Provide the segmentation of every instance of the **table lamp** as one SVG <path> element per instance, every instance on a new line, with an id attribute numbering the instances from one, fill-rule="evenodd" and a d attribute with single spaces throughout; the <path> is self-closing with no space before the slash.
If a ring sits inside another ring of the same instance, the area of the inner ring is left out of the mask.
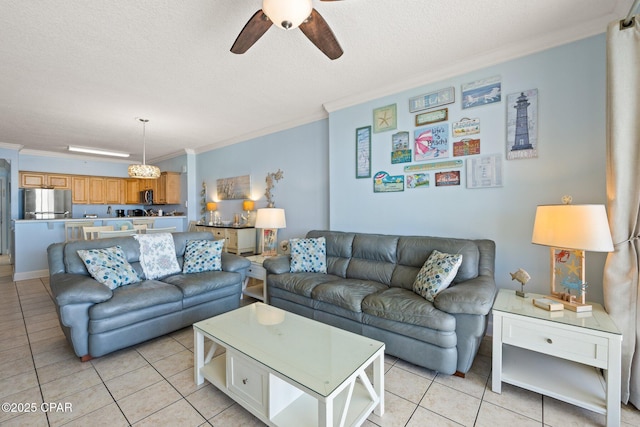
<path id="1" fill-rule="evenodd" d="M 585 303 L 586 290 L 585 271 L 585 251 L 610 252 L 614 250 L 606 212 L 604 205 L 572 205 L 567 203 L 562 205 L 542 205 L 537 207 L 532 238 L 532 243 L 550 247 L 551 275 L 551 294 L 548 298 L 563 304 L 566 309 L 578 312 L 591 311 L 591 305 Z M 557 291 L 558 284 L 565 290 Z"/>
<path id="2" fill-rule="evenodd" d="M 262 233 L 262 256 L 273 256 L 277 255 L 277 229 L 284 228 L 286 227 L 286 222 L 284 209 L 278 208 L 262 208 L 257 210 L 255 228 L 263 229 Z"/>
<path id="3" fill-rule="evenodd" d="M 206 205 L 206 209 L 209 211 L 210 215 L 209 224 L 207 225 L 213 226 L 214 224 L 214 210 L 215 212 L 217 208 L 217 204 L 214 202 L 208 202 Z"/>
<path id="4" fill-rule="evenodd" d="M 243 210 L 246 211 L 246 217 L 243 217 L 247 225 L 251 225 L 251 211 L 253 211 L 255 207 L 255 202 L 252 200 L 244 200 L 243 203 Z"/>

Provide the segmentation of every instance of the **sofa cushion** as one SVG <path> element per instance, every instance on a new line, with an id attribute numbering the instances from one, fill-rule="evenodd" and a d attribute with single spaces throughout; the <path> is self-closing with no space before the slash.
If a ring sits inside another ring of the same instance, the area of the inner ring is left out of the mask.
<path id="1" fill-rule="evenodd" d="M 83 261 L 90 275 L 100 283 L 108 287 L 113 290 L 122 285 L 126 285 L 140 281 L 140 277 L 127 261 L 123 252 L 120 246 L 114 246 L 112 247 L 97 249 L 81 249 L 77 251 L 79 256 Z"/>
<path id="2" fill-rule="evenodd" d="M 160 278 L 180 272 L 181 270 L 177 260 L 174 240 L 171 233 L 159 233 L 157 234 L 142 234 L 132 236 L 140 243 L 140 262 L 146 278 L 151 280 Z"/>
<path id="3" fill-rule="evenodd" d="M 433 302 L 438 293 L 447 288 L 454 278 L 461 264 L 463 257 L 461 254 L 447 254 L 434 250 L 425 263 L 416 277 L 413 286 L 413 290 L 427 300 Z"/>
<path id="4" fill-rule="evenodd" d="M 215 241 L 207 240 L 191 240 L 187 242 L 184 256 L 184 260 L 182 270 L 183 273 L 194 273 L 208 271 L 218 271 L 222 270 L 221 254 L 225 239 Z"/>
<path id="5" fill-rule="evenodd" d="M 241 277 L 240 273 L 215 270 L 196 273 L 184 274 L 177 274 L 163 278 L 163 282 L 173 285 L 180 289 L 185 298 L 191 297 L 217 289 L 234 285 L 241 282 Z"/>
<path id="6" fill-rule="evenodd" d="M 455 317 L 449 314 L 435 308 L 432 303 L 411 291 L 405 289 L 392 287 L 386 290 L 366 296 L 362 303 L 362 311 L 373 316 L 398 322 L 420 326 L 441 331 L 454 332 L 456 324 Z"/>
<path id="7" fill-rule="evenodd" d="M 324 237 L 326 241 L 327 265 L 327 273 L 342 277 L 346 277 L 346 273 L 352 253 L 352 249 L 353 241 L 355 237 L 355 233 L 350 233 L 335 231 L 326 231 L 312 230 L 306 234 L 306 238 L 313 238 Z"/>
<path id="8" fill-rule="evenodd" d="M 378 292 L 388 288 L 387 286 L 377 282 L 357 279 L 340 279 L 342 280 L 320 284 L 313 289 L 311 294 L 313 299 L 335 305 L 358 313 L 362 311 L 361 307 L 363 299 L 370 294 Z"/>
<path id="9" fill-rule="evenodd" d="M 122 314 L 134 312 L 156 306 L 160 308 L 163 304 L 174 303 L 179 303 L 178 311 L 181 307 L 181 303 L 183 296 L 182 292 L 178 288 L 173 285 L 153 280 L 146 280 L 133 284 L 119 287 L 113 291 L 113 296 L 108 300 L 104 302 L 96 304 L 90 307 L 89 312 L 90 319 L 103 319 L 117 316 Z"/>
<path id="10" fill-rule="evenodd" d="M 320 284 L 341 279 L 340 277 L 328 274 L 310 273 L 285 273 L 281 274 L 268 276 L 268 288 L 278 288 L 283 289 L 289 292 L 311 298 L 313 289 Z"/>
<path id="11" fill-rule="evenodd" d="M 303 239 L 293 238 L 289 240 L 291 257 L 290 268 L 291 273 L 305 272 L 318 273 L 327 273 L 326 254 L 326 240 L 323 236 L 318 238 L 307 238 Z"/>

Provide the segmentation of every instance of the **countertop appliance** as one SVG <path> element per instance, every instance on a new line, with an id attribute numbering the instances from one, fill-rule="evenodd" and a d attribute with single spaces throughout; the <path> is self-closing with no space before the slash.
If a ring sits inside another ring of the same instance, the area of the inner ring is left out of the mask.
<path id="1" fill-rule="evenodd" d="M 142 190 L 144 191 L 140 191 L 140 203 L 145 205 L 149 205 L 153 204 L 153 190 Z"/>
<path id="2" fill-rule="evenodd" d="M 123 209 L 116 209 L 116 216 L 119 217 L 125 217 L 125 210 Z"/>
<path id="3" fill-rule="evenodd" d="M 29 188 L 24 190 L 23 197 L 24 219 L 62 219 L 71 217 L 72 207 L 72 190 L 52 189 Z"/>
<path id="4" fill-rule="evenodd" d="M 130 217 L 146 216 L 146 211 L 142 209 L 129 209 L 131 210 L 127 210 L 127 216 Z"/>

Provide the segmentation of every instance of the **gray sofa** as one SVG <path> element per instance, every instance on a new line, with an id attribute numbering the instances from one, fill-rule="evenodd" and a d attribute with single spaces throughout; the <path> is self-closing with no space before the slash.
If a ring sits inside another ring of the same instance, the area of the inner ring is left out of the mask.
<path id="1" fill-rule="evenodd" d="M 437 237 L 399 236 L 329 231 L 312 231 L 307 234 L 308 238 L 326 237 L 327 273 L 290 273 L 290 256 L 280 256 L 266 259 L 263 264 L 267 271 L 268 296 L 270 304 L 304 316 L 382 341 L 386 344 L 386 353 L 438 372 L 463 376 L 470 368 L 485 332 L 489 314 L 496 294 L 494 274 L 495 244 L 492 240 L 469 240 Z M 463 255 L 462 263 L 452 284 L 437 295 L 433 304 L 412 291 L 414 279 L 434 248 L 441 252 Z"/>
<path id="2" fill-rule="evenodd" d="M 245 258 L 222 252 L 222 271 L 210 271 L 186 274 L 179 273 L 156 280 L 145 280 L 140 261 L 140 245 L 132 236 L 54 244 L 48 247 L 48 257 L 50 276 L 50 284 L 61 326 L 76 355 L 83 360 L 88 360 L 165 334 L 190 325 L 196 322 L 239 307 L 243 281 L 250 262 Z M 112 289 L 92 279 L 76 250 L 113 247 L 117 245 L 121 246 L 128 261 L 143 280 L 139 282 Z M 213 240 L 213 234 L 206 232 L 181 232 L 172 234 L 174 241 L 178 263 L 182 269 L 185 247 L 188 240 Z"/>

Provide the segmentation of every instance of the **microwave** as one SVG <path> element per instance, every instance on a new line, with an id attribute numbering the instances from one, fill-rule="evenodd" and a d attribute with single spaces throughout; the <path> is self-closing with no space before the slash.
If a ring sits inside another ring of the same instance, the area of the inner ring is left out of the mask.
<path id="1" fill-rule="evenodd" d="M 144 190 L 140 192 L 140 203 L 145 205 L 149 205 L 153 204 L 153 190 Z"/>

